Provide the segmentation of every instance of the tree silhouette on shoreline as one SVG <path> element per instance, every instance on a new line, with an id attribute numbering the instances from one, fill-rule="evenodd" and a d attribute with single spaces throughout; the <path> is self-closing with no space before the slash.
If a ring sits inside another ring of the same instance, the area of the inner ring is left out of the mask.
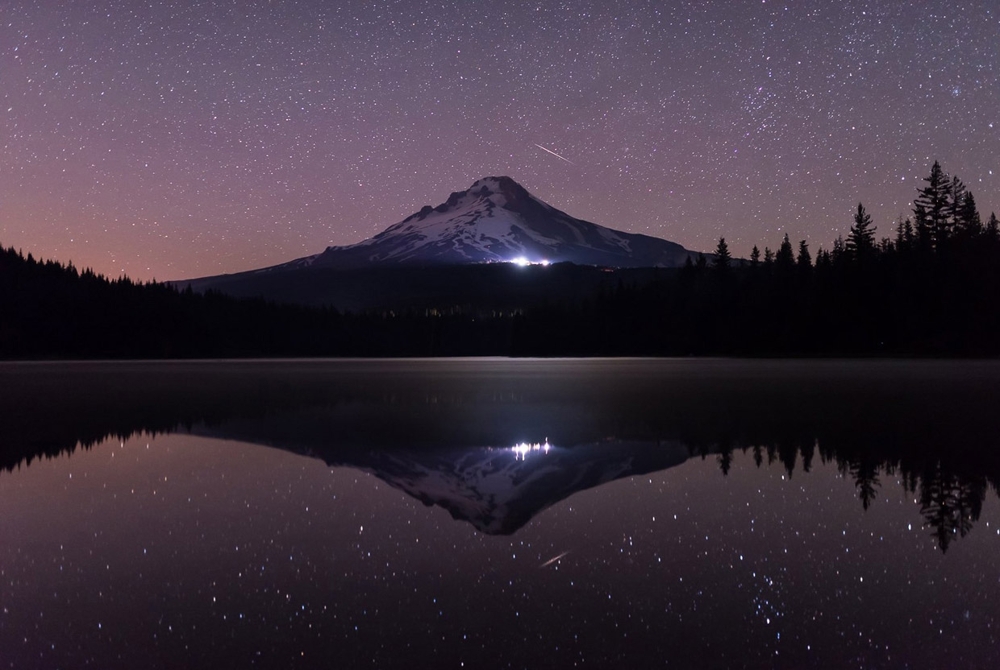
<path id="1" fill-rule="evenodd" d="M 897 222 L 895 236 L 876 239 L 877 230 L 863 204 L 859 202 L 847 235 L 813 254 L 803 239 L 796 253 L 786 232 L 776 251 L 756 245 L 748 261 L 733 258 L 723 237 L 711 258 L 699 253 L 678 270 L 610 270 L 578 267 L 578 272 L 601 276 L 600 290 L 484 311 L 472 297 L 457 305 L 446 297 L 425 309 L 400 308 L 351 313 L 328 307 L 309 307 L 177 290 L 167 285 L 106 278 L 89 271 L 38 260 L 13 249 L 0 249 L 0 358 L 152 358 L 304 356 L 600 355 L 889 356 L 1000 356 L 1000 225 L 992 213 L 984 224 L 973 195 L 957 177 L 949 177 L 936 161 L 914 201 L 913 216 Z M 460 266 L 464 282 L 492 269 Z M 435 267 L 411 270 L 448 277 L 455 269 Z M 574 276 L 568 268 L 546 268 L 547 276 Z M 498 287 L 483 277 L 482 292 Z"/>

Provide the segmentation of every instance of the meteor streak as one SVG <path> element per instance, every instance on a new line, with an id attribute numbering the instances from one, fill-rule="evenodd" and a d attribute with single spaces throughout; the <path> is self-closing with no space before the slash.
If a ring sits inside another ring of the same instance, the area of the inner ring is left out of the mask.
<path id="1" fill-rule="evenodd" d="M 549 149 L 541 145 L 536 143 L 535 146 L 560 159 L 572 165 L 576 165 L 572 161 Z"/>
<path id="2" fill-rule="evenodd" d="M 538 567 L 544 568 L 556 562 L 567 555 L 570 551 L 568 550 L 543 563 Z"/>

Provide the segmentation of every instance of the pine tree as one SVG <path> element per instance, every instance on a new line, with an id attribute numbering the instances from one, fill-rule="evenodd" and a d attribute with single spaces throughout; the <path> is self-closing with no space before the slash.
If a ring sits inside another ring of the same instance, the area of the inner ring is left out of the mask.
<path id="1" fill-rule="evenodd" d="M 786 233 L 775 257 L 776 266 L 781 270 L 790 270 L 794 265 L 794 256 L 792 246 L 790 242 L 788 234 Z"/>
<path id="2" fill-rule="evenodd" d="M 875 250 L 875 228 L 872 224 L 872 219 L 867 213 L 862 203 L 859 203 L 854 218 L 854 224 L 851 228 L 847 239 L 846 246 L 847 253 L 855 260 L 866 258 Z"/>
<path id="3" fill-rule="evenodd" d="M 800 240 L 798 254 L 796 262 L 800 269 L 808 269 L 812 267 L 812 261 L 806 240 Z"/>
<path id="4" fill-rule="evenodd" d="M 900 215 L 897 226 L 895 245 L 897 250 L 904 253 L 909 251 L 912 247 L 914 239 L 914 231 L 912 221 L 908 218 L 904 219 Z"/>
<path id="5" fill-rule="evenodd" d="M 1000 242 L 1000 222 L 999 224 L 995 213 L 991 213 L 990 217 L 984 231 L 984 235 L 987 240 L 994 243 Z"/>
<path id="6" fill-rule="evenodd" d="M 751 252 L 750 257 L 750 261 L 751 267 L 756 267 L 759 265 L 761 258 L 761 253 L 757 246 L 758 245 L 754 245 Z"/>
<path id="7" fill-rule="evenodd" d="M 914 203 L 914 213 L 918 223 L 918 233 L 921 226 L 925 226 L 928 240 L 933 248 L 939 249 L 945 244 L 950 232 L 949 209 L 951 189 L 952 185 L 943 171 L 939 163 L 935 161 L 932 167 L 930 175 L 924 179 L 928 185 L 919 190 L 919 194 Z"/>
<path id="8" fill-rule="evenodd" d="M 835 264 L 839 264 L 846 255 L 843 237 L 838 235 L 838 237 L 834 240 L 831 253 L 831 261 Z"/>
<path id="9" fill-rule="evenodd" d="M 832 263 L 830 253 L 822 248 L 817 250 L 815 266 L 818 270 L 822 269 L 824 270 L 829 269 Z"/>
<path id="10" fill-rule="evenodd" d="M 713 264 L 716 269 L 721 272 L 725 272 L 730 270 L 732 258 L 724 237 L 720 237 L 715 253 Z"/>
<path id="11" fill-rule="evenodd" d="M 968 192 L 966 187 L 962 181 L 956 176 L 952 176 L 949 188 L 949 219 L 948 228 L 949 232 L 956 232 L 960 224 L 962 206 L 965 198 Z"/>
<path id="12" fill-rule="evenodd" d="M 955 227 L 955 233 L 958 238 L 965 242 L 973 241 L 983 233 L 983 225 L 979 214 L 977 208 L 974 197 L 971 191 L 966 191 L 956 212 Z"/>

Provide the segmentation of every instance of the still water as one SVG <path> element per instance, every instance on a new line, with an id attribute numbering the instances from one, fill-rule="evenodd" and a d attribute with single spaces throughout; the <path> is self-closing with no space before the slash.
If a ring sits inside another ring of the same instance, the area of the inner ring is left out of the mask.
<path id="1" fill-rule="evenodd" d="M 992 362 L 610 361 L 450 360 L 24 364 L 0 364 L 0 663 L 11 668 L 425 667 L 446 668 L 673 667 L 996 667 L 1000 660 L 1000 416 L 1000 365 Z"/>

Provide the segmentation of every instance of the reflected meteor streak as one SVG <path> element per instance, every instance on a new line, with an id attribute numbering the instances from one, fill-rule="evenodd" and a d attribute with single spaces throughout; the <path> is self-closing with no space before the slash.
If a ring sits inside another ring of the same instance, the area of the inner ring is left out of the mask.
<path id="1" fill-rule="evenodd" d="M 556 556 L 546 561 L 539 566 L 540 568 L 544 568 L 556 562 L 567 555 L 571 550 L 567 550 Z"/>
<path id="2" fill-rule="evenodd" d="M 535 146 L 560 159 L 572 165 L 576 165 L 573 162 L 557 153 L 541 145 L 536 143 Z"/>

